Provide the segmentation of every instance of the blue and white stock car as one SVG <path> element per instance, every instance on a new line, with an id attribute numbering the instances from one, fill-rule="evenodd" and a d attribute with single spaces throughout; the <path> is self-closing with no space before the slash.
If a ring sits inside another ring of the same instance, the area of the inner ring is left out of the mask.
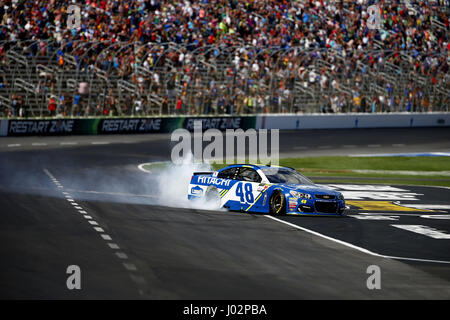
<path id="1" fill-rule="evenodd" d="M 236 164 L 226 167 L 214 172 L 196 172 L 192 176 L 188 191 L 188 199 L 192 200 L 204 198 L 208 201 L 215 201 L 216 205 L 232 211 L 239 211 L 265 213 L 276 215 L 289 214 L 328 215 L 343 215 L 345 208 L 345 200 L 341 193 L 315 184 L 292 168 L 257 165 Z"/>

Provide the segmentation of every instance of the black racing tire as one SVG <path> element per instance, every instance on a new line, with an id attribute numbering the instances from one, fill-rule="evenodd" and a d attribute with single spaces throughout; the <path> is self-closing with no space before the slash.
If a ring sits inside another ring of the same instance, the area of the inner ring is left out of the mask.
<path id="1" fill-rule="evenodd" d="M 269 201 L 269 213 L 272 215 L 284 215 L 286 212 L 286 200 L 283 194 L 280 190 L 275 190 L 272 194 Z"/>
<path id="2" fill-rule="evenodd" d="M 215 188 L 209 188 L 206 192 L 204 198 L 206 202 L 211 204 L 215 207 L 220 208 L 220 196 L 218 190 Z"/>

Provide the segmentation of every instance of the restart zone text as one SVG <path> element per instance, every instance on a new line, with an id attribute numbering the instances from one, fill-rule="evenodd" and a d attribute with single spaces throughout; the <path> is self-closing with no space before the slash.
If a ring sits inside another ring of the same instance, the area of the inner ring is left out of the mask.
<path id="1" fill-rule="evenodd" d="M 234 211 L 239 211 L 265 213 L 276 215 L 288 214 L 329 215 L 343 215 L 345 208 L 345 201 L 343 196 L 340 192 L 316 185 L 304 176 L 292 168 L 273 166 L 237 164 L 226 167 L 214 172 L 196 172 L 192 176 L 188 191 L 188 199 L 192 200 L 199 199 L 204 199 L 209 202 L 214 202 L 219 207 Z"/>

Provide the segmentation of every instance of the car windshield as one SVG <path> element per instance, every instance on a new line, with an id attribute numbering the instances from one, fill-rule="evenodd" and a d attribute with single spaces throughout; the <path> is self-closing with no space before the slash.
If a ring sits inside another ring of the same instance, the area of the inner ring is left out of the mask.
<path id="1" fill-rule="evenodd" d="M 282 168 L 271 167 L 269 168 L 263 168 L 262 171 L 266 176 L 270 183 L 285 183 L 294 184 L 313 185 L 313 182 L 301 174 L 296 171 L 292 169 Z"/>

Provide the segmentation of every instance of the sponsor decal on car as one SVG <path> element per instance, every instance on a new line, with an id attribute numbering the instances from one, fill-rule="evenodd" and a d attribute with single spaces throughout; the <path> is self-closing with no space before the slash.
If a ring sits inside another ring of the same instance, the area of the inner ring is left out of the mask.
<path id="1" fill-rule="evenodd" d="M 297 198 L 290 198 L 289 201 L 289 211 L 294 211 L 297 206 Z"/>
<path id="2" fill-rule="evenodd" d="M 199 196 L 203 194 L 203 189 L 201 187 L 197 186 L 196 186 L 192 188 L 191 189 L 191 194 L 193 195 L 197 195 Z"/>
<path id="3" fill-rule="evenodd" d="M 268 189 L 270 185 L 268 184 L 259 184 L 258 188 L 257 186 L 257 191 L 264 191 Z"/>
<path id="4" fill-rule="evenodd" d="M 217 186 L 227 186 L 227 188 L 230 184 L 231 180 L 213 177 L 204 176 L 200 176 L 199 178 L 198 176 L 198 183 L 207 184 L 211 184 Z"/>

